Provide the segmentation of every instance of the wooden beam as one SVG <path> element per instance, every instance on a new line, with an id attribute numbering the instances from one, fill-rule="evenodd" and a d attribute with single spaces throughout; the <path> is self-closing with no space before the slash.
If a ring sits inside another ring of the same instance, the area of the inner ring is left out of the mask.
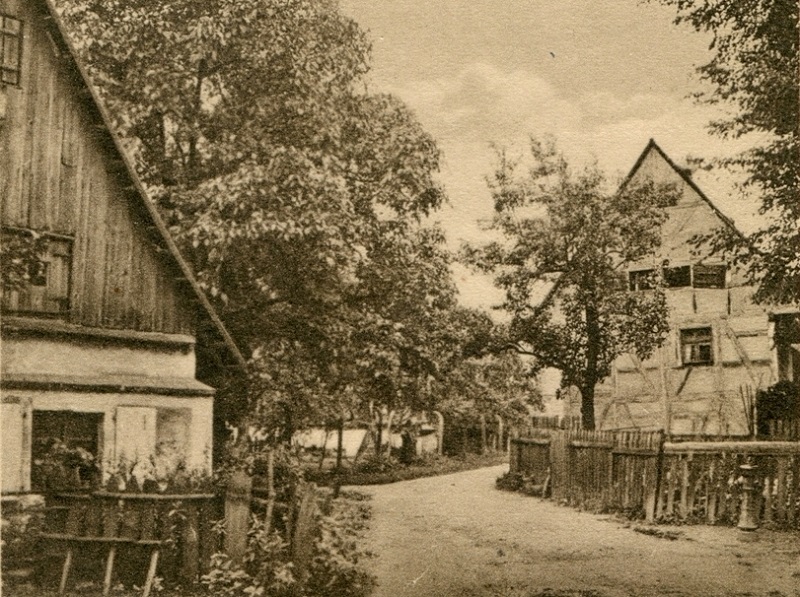
<path id="1" fill-rule="evenodd" d="M 671 454 L 694 453 L 733 453 L 766 455 L 795 454 L 800 454 L 800 442 L 782 441 L 726 441 L 724 442 L 665 442 L 665 453 Z"/>
<path id="2" fill-rule="evenodd" d="M 636 355 L 631 353 L 629 355 L 637 371 L 641 376 L 645 382 L 650 388 L 654 396 L 658 396 L 659 393 L 657 388 L 655 386 L 647 376 L 644 370 L 641 362 Z"/>
<path id="3" fill-rule="evenodd" d="M 738 355 L 744 365 L 751 380 L 756 387 L 760 387 L 760 379 L 757 379 L 753 369 L 753 365 L 751 361 L 739 339 L 727 320 L 722 320 L 722 324 L 726 335 L 730 338 L 734 345 Z"/>

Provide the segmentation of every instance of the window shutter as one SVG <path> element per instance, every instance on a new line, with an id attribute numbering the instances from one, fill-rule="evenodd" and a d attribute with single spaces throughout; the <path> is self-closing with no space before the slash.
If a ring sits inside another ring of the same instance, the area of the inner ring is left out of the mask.
<path id="1" fill-rule="evenodd" d="M 157 412 L 155 408 L 141 407 L 126 407 L 117 407 L 115 426 L 116 432 L 115 451 L 117 463 L 123 459 L 129 468 L 136 462 L 137 463 L 136 472 L 149 465 L 149 458 L 155 453 L 156 439 L 156 428 Z"/>
<path id="2" fill-rule="evenodd" d="M 24 416 L 25 411 L 22 405 L 18 403 L 2 403 L 0 414 L 2 418 L 2 458 L 0 458 L 2 479 L 2 492 L 24 491 L 24 477 L 22 469 L 23 461 L 23 438 Z"/>

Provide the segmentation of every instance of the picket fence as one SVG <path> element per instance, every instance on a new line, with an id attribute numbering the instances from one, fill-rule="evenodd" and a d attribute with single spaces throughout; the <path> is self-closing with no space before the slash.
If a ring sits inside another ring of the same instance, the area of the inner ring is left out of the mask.
<path id="1" fill-rule="evenodd" d="M 779 528 L 800 529 L 800 442 L 727 440 L 723 441 L 676 441 L 671 437 L 669 442 L 662 432 L 622 432 L 535 428 L 525 437 L 512 440 L 510 472 L 521 476 L 529 489 L 563 503 L 597 511 L 615 511 L 652 521 L 702 522 L 712 524 L 736 524 L 740 514 L 744 474 L 749 474 L 756 488 L 753 513 L 761 523 Z"/>

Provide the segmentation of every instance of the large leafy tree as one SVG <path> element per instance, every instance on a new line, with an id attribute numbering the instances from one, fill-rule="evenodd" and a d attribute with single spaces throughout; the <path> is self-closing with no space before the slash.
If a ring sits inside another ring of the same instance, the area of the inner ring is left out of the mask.
<path id="1" fill-rule="evenodd" d="M 369 45 L 362 31 L 329 0 L 62 0 L 64 15 L 117 126 L 135 156 L 137 168 L 230 330 L 252 358 L 254 372 L 249 413 L 285 433 L 319 418 L 340 418 L 353 407 L 353 396 L 376 391 L 411 401 L 423 372 L 434 367 L 428 344 L 434 324 L 452 305 L 452 290 L 440 233 L 423 227 L 421 221 L 444 200 L 434 176 L 440 159 L 436 145 L 405 106 L 392 96 L 367 93 L 363 77 L 368 69 Z"/>
<path id="2" fill-rule="evenodd" d="M 519 160 L 511 160 L 502 152 L 491 186 L 496 211 L 490 228 L 502 238 L 483 246 L 464 248 L 465 260 L 484 271 L 495 274 L 496 284 L 507 292 L 502 308 L 511 315 L 507 348 L 534 356 L 534 368 L 553 367 L 561 370 L 563 387 L 575 386 L 581 393 L 583 427 L 594 429 L 594 387 L 608 375 L 614 359 L 626 351 L 645 359 L 663 340 L 668 329 L 665 297 L 658 287 L 648 292 L 629 292 L 627 287 L 626 267 L 653 254 L 660 244 L 660 227 L 666 216 L 664 208 L 676 200 L 675 190 L 649 184 L 640 186 L 625 185 L 618 192 L 607 192 L 608 181 L 595 166 L 573 171 L 552 141 L 531 140 L 531 166 L 525 173 L 519 173 Z"/>
<path id="3" fill-rule="evenodd" d="M 800 60 L 798 56 L 798 1 L 791 0 L 656 0 L 677 9 L 676 21 L 713 35 L 711 60 L 697 69 L 701 80 L 709 84 L 708 90 L 697 94 L 699 101 L 734 109 L 730 116 L 711 123 L 711 131 L 723 137 L 738 138 L 756 132 L 758 141 L 749 149 L 734 157 L 717 161 L 715 165 L 742 171 L 746 174 L 745 190 L 761 198 L 760 211 L 767 215 L 768 224 L 746 237 L 730 234 L 714 239 L 716 248 L 730 253 L 745 266 L 752 279 L 759 284 L 757 299 L 769 302 L 800 303 L 800 142 Z"/>

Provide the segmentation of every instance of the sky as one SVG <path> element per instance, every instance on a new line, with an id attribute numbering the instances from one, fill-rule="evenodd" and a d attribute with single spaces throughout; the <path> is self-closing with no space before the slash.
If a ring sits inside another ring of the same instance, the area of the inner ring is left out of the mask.
<path id="1" fill-rule="evenodd" d="M 722 112 L 699 104 L 687 96 L 703 88 L 694 68 L 710 59 L 710 36 L 673 23 L 674 9 L 652 2 L 621 0 L 340 0 L 341 10 L 366 29 L 373 45 L 370 91 L 395 93 L 412 109 L 443 152 L 442 180 L 450 202 L 437 216 L 454 250 L 464 241 L 479 242 L 486 237 L 479 224 L 492 216 L 491 198 L 485 181 L 493 167 L 493 145 L 508 148 L 512 155 L 523 155 L 529 135 L 554 135 L 560 148 L 578 165 L 594 160 L 613 179 L 627 174 L 651 137 L 678 163 L 684 163 L 688 156 L 710 158 L 736 153 L 746 142 L 727 142 L 707 135 L 706 125 Z M 754 206 L 732 193 L 732 181 L 725 175 L 698 173 L 694 177 L 702 189 L 745 230 Z M 485 280 L 455 267 L 463 304 L 487 308 L 502 296 Z"/>

